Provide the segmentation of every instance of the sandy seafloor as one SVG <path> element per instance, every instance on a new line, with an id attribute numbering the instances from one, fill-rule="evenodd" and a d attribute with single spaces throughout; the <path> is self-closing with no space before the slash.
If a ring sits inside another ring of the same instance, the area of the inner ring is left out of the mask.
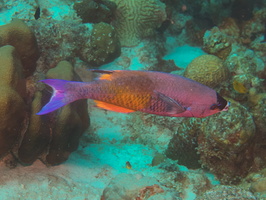
<path id="1" fill-rule="evenodd" d="M 100 110 L 97 108 L 91 108 L 91 128 L 95 128 L 97 134 L 102 142 L 91 144 L 86 143 L 87 137 L 85 132 L 78 150 L 72 153 L 66 162 L 57 166 L 47 167 L 39 160 L 30 166 L 18 166 L 14 169 L 10 169 L 4 166 L 0 166 L 0 199 L 16 200 L 21 199 L 34 200 L 51 199 L 64 200 L 68 199 L 79 200 L 97 200 L 101 199 L 102 192 L 107 186 L 112 178 L 120 174 L 132 174 L 136 176 L 152 177 L 158 180 L 167 179 L 165 171 L 157 166 L 151 167 L 153 157 L 160 147 L 153 148 L 140 144 L 127 144 L 120 142 L 124 132 L 126 131 L 123 125 L 130 116 L 128 115 Z M 182 189 L 184 193 L 182 199 L 193 200 L 196 196 L 193 185 L 187 187 Z M 215 179 L 214 176 L 206 172 L 206 175 L 214 186 L 220 183 Z M 181 171 L 189 174 L 189 170 L 184 166 L 174 164 Z M 133 169 L 126 169 L 126 163 L 128 160 L 131 164 Z M 168 200 L 168 196 L 158 198 Z M 132 180 L 125 181 L 130 185 Z M 155 130 L 151 128 L 151 132 L 147 134 L 151 133 Z M 165 137 L 166 143 L 169 139 Z M 112 118 L 114 120 L 107 120 Z"/>

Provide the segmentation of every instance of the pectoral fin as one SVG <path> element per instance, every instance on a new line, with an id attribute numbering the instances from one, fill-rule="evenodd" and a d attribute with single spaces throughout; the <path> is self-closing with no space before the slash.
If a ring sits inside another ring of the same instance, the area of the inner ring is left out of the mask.
<path id="1" fill-rule="evenodd" d="M 155 91 L 155 92 L 157 96 L 157 98 L 158 98 L 166 104 L 166 112 L 170 114 L 176 114 L 181 113 L 187 110 L 186 109 L 186 108 L 181 105 L 180 103 L 173 99 L 157 91 Z"/>

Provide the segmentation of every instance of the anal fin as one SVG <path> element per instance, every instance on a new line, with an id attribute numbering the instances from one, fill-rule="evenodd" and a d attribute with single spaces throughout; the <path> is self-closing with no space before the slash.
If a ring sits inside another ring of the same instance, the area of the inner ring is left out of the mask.
<path id="1" fill-rule="evenodd" d="M 97 107 L 107 110 L 117 112 L 124 113 L 128 113 L 135 112 L 135 110 L 133 110 L 125 108 L 111 104 L 100 101 L 94 100 L 94 103 L 95 101 Z"/>

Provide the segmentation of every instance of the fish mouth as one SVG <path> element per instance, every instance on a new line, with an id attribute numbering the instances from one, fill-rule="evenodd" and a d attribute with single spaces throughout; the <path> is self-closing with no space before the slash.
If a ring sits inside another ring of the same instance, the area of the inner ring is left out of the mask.
<path id="1" fill-rule="evenodd" d="M 231 103 L 228 101 L 226 105 L 222 111 L 228 111 L 229 108 Z"/>

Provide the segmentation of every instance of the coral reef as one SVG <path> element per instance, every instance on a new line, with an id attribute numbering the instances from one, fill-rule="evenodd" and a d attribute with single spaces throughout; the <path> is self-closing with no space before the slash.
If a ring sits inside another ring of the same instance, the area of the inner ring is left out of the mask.
<path id="1" fill-rule="evenodd" d="M 24 99 L 26 95 L 26 87 L 22 70 L 22 66 L 17 53 L 14 47 L 8 45 L 0 48 L 0 84 L 1 82 L 0 89 L 1 94 L 0 97 L 0 158 L 1 158 L 10 152 L 14 145 L 18 143 L 21 136 L 24 132 L 27 126 L 28 121 L 26 115 L 26 105 Z"/>
<path id="2" fill-rule="evenodd" d="M 239 184 L 239 188 L 240 187 L 244 189 L 250 190 L 258 199 L 265 199 L 266 195 L 266 168 L 263 169 L 258 171 L 254 173 L 254 172 L 249 174 L 246 178 L 242 180 L 243 181 Z"/>
<path id="3" fill-rule="evenodd" d="M 92 27 L 84 25 L 77 21 L 71 20 L 58 21 L 53 19 L 47 19 L 41 18 L 34 21 L 28 22 L 34 32 L 37 40 L 40 51 L 40 58 L 38 61 L 38 67 L 37 71 L 46 71 L 51 68 L 55 67 L 61 60 L 67 60 L 73 63 L 75 62 L 75 57 L 79 57 L 79 52 L 84 48 L 88 48 Z"/>
<path id="4" fill-rule="evenodd" d="M 52 165 L 61 163 L 67 159 L 71 152 L 77 149 L 80 137 L 84 131 L 88 128 L 88 122 L 89 122 L 87 110 L 87 105 L 86 100 L 82 100 L 73 103 L 64 107 L 51 115 L 53 122 L 51 125 L 52 129 L 52 137 L 49 146 L 49 152 L 46 157 L 46 162 Z M 61 78 L 65 80 L 80 81 L 80 80 L 74 72 L 71 64 L 65 61 L 61 61 L 56 68 L 50 69 L 47 73 L 46 78 Z"/>
<path id="5" fill-rule="evenodd" d="M 135 1 L 127 0 L 128 1 L 122 0 L 111 0 L 117 4 L 117 8 L 115 14 L 115 19 L 112 23 L 116 30 L 122 46 L 134 46 L 138 44 L 143 38 L 147 38 L 153 36 L 155 33 L 155 29 L 160 27 L 162 23 L 166 18 L 166 14 L 165 7 L 164 3 L 158 0 L 139 0 Z"/>
<path id="6" fill-rule="evenodd" d="M 194 59 L 187 67 L 185 71 L 184 76 L 193 80 L 197 81 L 210 87 L 213 88 L 220 84 L 221 82 L 226 80 L 228 77 L 228 71 L 226 66 L 224 65 L 222 60 L 217 57 L 213 55 L 203 55 Z"/>
<path id="7" fill-rule="evenodd" d="M 1 25 L 9 23 L 12 19 L 22 19 L 27 21 L 30 20 L 34 20 L 34 14 L 38 6 L 36 0 L 30 0 L 26 1 L 22 0 L 2 0 L 0 1 L 1 15 L 4 17 L 1 17 L 0 24 Z"/>
<path id="8" fill-rule="evenodd" d="M 223 185 L 219 186 L 216 186 L 213 188 L 209 190 L 208 190 L 200 196 L 195 199 L 198 200 L 205 200 L 222 199 L 226 199 L 245 200 L 256 200 L 257 198 L 250 192 L 239 188 L 235 186 L 228 186 Z"/>
<path id="9" fill-rule="evenodd" d="M 218 27 L 214 27 L 209 31 L 208 29 L 205 33 L 203 39 L 203 48 L 207 53 L 215 55 L 223 60 L 225 60 L 228 55 L 230 54 L 231 50 L 231 43 L 227 35 L 221 32 Z"/>
<path id="10" fill-rule="evenodd" d="M 241 47 L 234 46 L 232 52 L 227 58 L 224 63 L 228 68 L 231 73 L 231 74 L 235 75 L 244 74 L 251 74 L 256 75 L 260 72 L 261 72 L 265 65 L 259 56 L 256 55 L 252 50 Z"/>
<path id="11" fill-rule="evenodd" d="M 75 2 L 74 4 L 74 8 L 76 11 L 78 15 L 82 20 L 83 23 L 97 23 L 101 22 L 110 23 L 114 18 L 114 13 L 116 9 L 116 5 L 115 3 L 108 0 L 97 1 L 95 0 L 84 0 L 81 2 Z"/>
<path id="12" fill-rule="evenodd" d="M 249 104 L 252 115 L 253 115 L 256 126 L 257 132 L 261 134 L 265 135 L 266 126 L 266 122 L 265 120 L 266 114 L 264 111 L 266 108 L 265 104 L 266 98 L 266 93 L 257 93 L 256 90 L 252 89 L 249 93 Z M 265 138 L 266 140 L 266 136 L 264 136 Z"/>
<path id="13" fill-rule="evenodd" d="M 82 49 L 80 53 L 82 57 L 83 60 L 94 66 L 98 66 L 112 61 L 120 55 L 121 51 L 121 46 L 113 26 L 110 25 L 106 23 L 100 22 L 102 23 L 94 24 L 93 27 L 92 32 L 90 38 L 89 48 L 87 50 L 86 48 Z"/>
<path id="14" fill-rule="evenodd" d="M 41 109 L 42 101 L 42 94 L 40 91 L 36 91 L 38 92 L 35 92 L 31 106 L 31 112 L 29 120 L 29 124 L 27 129 L 24 135 L 18 150 L 17 155 L 20 161 L 25 164 L 31 164 L 42 155 L 42 154 L 48 150 L 48 146 L 50 141 L 50 126 L 47 125 L 51 122 L 50 121 L 46 116 L 41 117 L 36 115 L 35 113 L 36 113 Z"/>
<path id="15" fill-rule="evenodd" d="M 192 199 L 193 194 L 194 195 L 198 195 L 213 187 L 213 183 L 211 183 L 210 179 L 204 173 L 204 171 L 200 169 L 194 170 L 181 170 L 181 168 L 177 163 L 176 161 L 173 161 L 169 159 L 159 165 L 159 168 L 164 170 L 163 172 L 158 174 L 159 179 L 161 184 L 168 188 L 173 188 L 179 193 L 178 197 L 179 196 L 183 199 Z M 190 191 L 186 191 L 185 187 L 186 188 L 190 188 Z"/>
<path id="16" fill-rule="evenodd" d="M 232 5 L 231 16 L 241 21 L 246 20 L 248 20 L 252 18 L 253 16 L 253 12 L 255 1 L 243 0 L 234 0 Z"/>
<path id="17" fill-rule="evenodd" d="M 66 106 L 61 109 L 60 110 L 45 116 L 39 116 L 35 114 L 50 97 L 50 94 L 45 90 L 42 93 L 36 91 L 32 104 L 29 127 L 24 136 L 17 153 L 20 161 L 26 164 L 30 164 L 38 158 L 41 158 L 46 164 L 51 165 L 59 164 L 66 160 L 71 152 L 75 150 L 78 146 L 79 139 L 81 135 L 86 129 L 89 121 L 87 111 L 87 104 L 85 99 Z M 56 67 L 49 70 L 46 75 L 46 78 L 53 78 L 69 80 L 79 80 L 71 64 L 66 61 L 61 61 Z"/>
<path id="18" fill-rule="evenodd" d="M 197 146 L 198 148 L 197 139 L 198 135 L 200 132 L 200 126 L 202 122 L 202 119 L 185 119 L 182 124 L 178 126 L 176 134 L 173 136 L 169 143 L 165 153 L 168 157 L 174 160 L 178 160 L 178 164 L 183 165 L 189 168 L 195 169 L 196 168 L 200 168 L 201 166 L 199 162 L 200 158 L 199 154 L 197 152 Z"/>
<path id="19" fill-rule="evenodd" d="M 228 112 L 219 114 L 205 120 L 201 126 L 201 133 L 198 138 L 198 150 L 200 154 L 200 158 L 203 165 L 216 175 L 222 183 L 237 183 L 242 177 L 246 176 L 252 166 L 253 158 L 254 141 L 255 131 L 255 125 L 252 116 L 245 107 L 231 100 L 231 106 Z"/>
<path id="20" fill-rule="evenodd" d="M 262 80 L 261 80 L 257 77 L 253 75 L 249 74 L 240 74 L 242 75 L 237 75 L 233 76 L 232 82 L 233 80 L 233 86 L 236 91 L 240 93 L 248 93 L 251 88 L 255 89 L 256 87 L 257 89 L 261 88 L 261 84 Z"/>
<path id="21" fill-rule="evenodd" d="M 7 25 L 0 26 L 0 46 L 9 45 L 11 45 L 15 47 L 20 57 L 22 65 L 23 65 L 23 72 L 26 77 L 32 75 L 35 70 L 36 66 L 36 62 L 39 57 L 39 54 L 36 40 L 35 36 L 31 30 L 22 20 L 16 19 L 9 24 L 5 24 Z"/>

